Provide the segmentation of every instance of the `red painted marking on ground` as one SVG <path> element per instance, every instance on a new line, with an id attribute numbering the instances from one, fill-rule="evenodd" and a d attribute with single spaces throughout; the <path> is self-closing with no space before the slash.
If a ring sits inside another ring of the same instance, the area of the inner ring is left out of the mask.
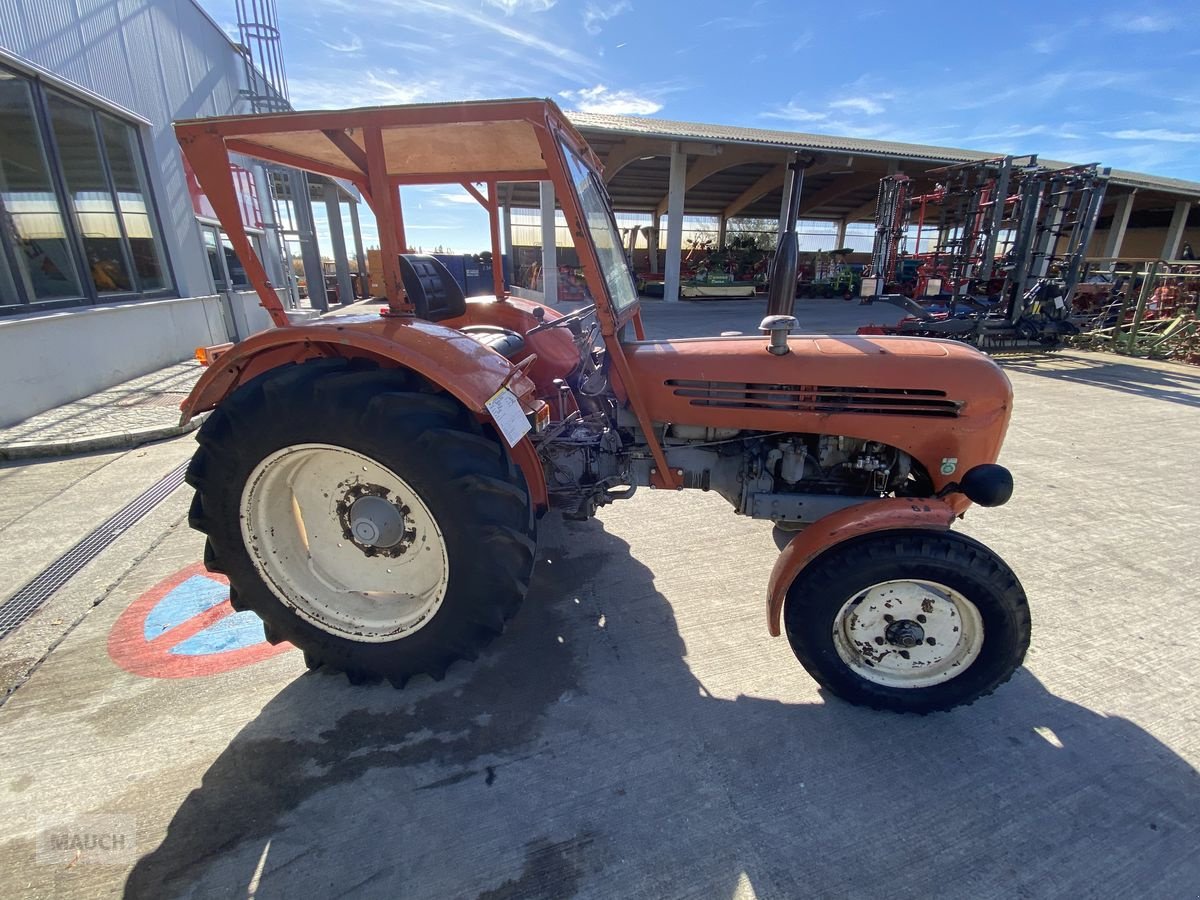
<path id="1" fill-rule="evenodd" d="M 253 664 L 293 649 L 289 643 L 272 645 L 264 641 L 253 646 L 202 655 L 172 655 L 171 650 L 234 612 L 227 599 L 171 628 L 163 634 L 149 640 L 145 636 L 145 623 L 154 608 L 185 581 L 197 574 L 228 586 L 228 579 L 221 575 L 207 572 L 202 563 L 196 563 L 163 580 L 138 598 L 118 617 L 109 635 L 108 650 L 111 659 L 124 670 L 143 677 L 162 678 L 188 678 L 222 673 Z"/>

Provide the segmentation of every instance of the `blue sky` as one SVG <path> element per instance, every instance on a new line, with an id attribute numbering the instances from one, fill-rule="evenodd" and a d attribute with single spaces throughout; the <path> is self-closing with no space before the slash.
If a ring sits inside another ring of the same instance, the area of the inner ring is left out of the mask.
<path id="1" fill-rule="evenodd" d="M 984 6 L 926 2 L 837 4 L 757 0 L 745 3 L 696 0 L 372 0 L 278 0 L 291 99 L 298 109 L 513 96 L 552 96 L 563 108 L 943 145 L 998 152 L 1037 153 L 1044 158 L 1104 165 L 1200 181 L 1200 6 L 1193 4 L 1054 3 L 1020 0 Z M 405 192 L 411 242 L 477 251 L 486 247 L 486 217 L 452 189 Z M 200 0 L 215 20 L 236 34 L 234 0 Z"/>

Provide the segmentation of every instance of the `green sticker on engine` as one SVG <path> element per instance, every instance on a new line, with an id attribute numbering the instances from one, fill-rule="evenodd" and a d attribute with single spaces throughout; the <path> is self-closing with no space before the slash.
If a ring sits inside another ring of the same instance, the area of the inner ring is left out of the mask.
<path id="1" fill-rule="evenodd" d="M 940 469 L 942 475 L 947 476 L 953 475 L 956 470 L 958 461 L 957 458 L 943 458 Z"/>

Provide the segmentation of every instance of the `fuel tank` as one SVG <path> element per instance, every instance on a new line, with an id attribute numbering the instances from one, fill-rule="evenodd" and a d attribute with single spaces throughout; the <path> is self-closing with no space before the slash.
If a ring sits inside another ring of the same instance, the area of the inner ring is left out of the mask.
<path id="1" fill-rule="evenodd" d="M 889 336 L 793 336 L 788 341 L 789 352 L 779 356 L 766 351 L 766 337 L 728 337 L 630 342 L 622 345 L 635 385 L 654 423 L 729 428 L 759 431 L 841 435 L 885 443 L 903 450 L 922 462 L 938 488 L 978 464 L 996 461 L 1011 416 L 1012 392 L 1008 377 L 989 357 L 960 342 Z M 627 396 L 625 385 L 614 384 L 623 401 Z"/>
<path id="2" fill-rule="evenodd" d="M 464 315 L 440 322 L 445 326 L 455 328 L 471 325 L 494 325 L 514 331 L 525 336 L 525 348 L 512 357 L 511 362 L 520 363 L 530 356 L 536 357 L 525 373 L 537 385 L 537 396 L 544 398 L 554 395 L 553 379 L 568 377 L 580 364 L 580 353 L 569 330 L 565 327 L 534 329 L 543 323 L 552 322 L 562 317 L 561 312 L 523 298 L 511 297 L 500 303 L 493 298 L 472 298 L 467 301 Z"/>

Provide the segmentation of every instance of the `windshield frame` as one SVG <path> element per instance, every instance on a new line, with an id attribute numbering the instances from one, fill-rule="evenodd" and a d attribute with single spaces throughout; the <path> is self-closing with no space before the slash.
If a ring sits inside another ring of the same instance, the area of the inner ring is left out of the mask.
<path id="1" fill-rule="evenodd" d="M 571 210 L 560 200 L 568 220 L 568 227 L 584 270 L 588 286 L 599 311 L 611 321 L 613 330 L 618 330 L 628 322 L 638 319 L 640 312 L 640 300 L 633 271 L 625 251 L 606 186 L 598 170 L 594 155 L 586 145 L 577 146 L 571 133 L 554 127 L 549 135 L 560 161 L 564 185 L 570 193 Z M 608 272 L 593 227 L 596 217 L 588 218 L 588 206 L 581 194 L 572 168 L 578 168 L 588 175 L 603 201 L 608 235 L 620 257 L 621 271 Z M 632 298 L 625 306 L 618 306 L 610 288 L 609 275 L 615 280 L 623 274 L 629 281 Z"/>

